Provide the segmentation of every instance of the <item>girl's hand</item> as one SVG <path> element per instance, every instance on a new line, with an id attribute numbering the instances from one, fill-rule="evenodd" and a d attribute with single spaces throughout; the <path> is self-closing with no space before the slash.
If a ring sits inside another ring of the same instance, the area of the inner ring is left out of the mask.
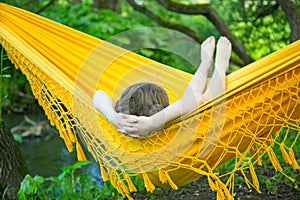
<path id="1" fill-rule="evenodd" d="M 129 136 L 131 137 L 138 138 L 139 136 L 134 133 L 137 131 L 137 125 L 136 127 L 137 120 L 137 116 L 133 115 L 131 115 L 120 113 L 114 113 L 114 114 L 109 121 L 117 127 L 119 132 Z"/>
<path id="2" fill-rule="evenodd" d="M 116 119 L 118 120 L 117 122 L 117 126 L 120 132 L 131 137 L 137 138 L 146 137 L 152 132 L 155 127 L 153 123 L 152 125 L 152 121 L 151 117 L 140 116 L 130 115 L 119 113 L 117 113 Z"/>

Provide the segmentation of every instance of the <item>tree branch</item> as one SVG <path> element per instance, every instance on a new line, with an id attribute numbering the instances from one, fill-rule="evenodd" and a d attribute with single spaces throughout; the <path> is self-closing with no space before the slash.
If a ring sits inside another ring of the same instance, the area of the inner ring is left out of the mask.
<path id="1" fill-rule="evenodd" d="M 212 7 L 208 4 L 197 4 L 187 5 L 179 3 L 177 3 L 171 0 L 157 0 L 160 4 L 168 10 L 175 12 L 180 12 L 180 13 L 193 15 L 198 14 L 207 15 L 209 10 L 209 7 Z"/>
<path id="2" fill-rule="evenodd" d="M 245 49 L 230 31 L 225 23 L 215 10 L 208 4 L 204 4 L 186 5 L 179 3 L 177 3 L 171 0 L 157 0 L 160 4 L 168 10 L 179 13 L 188 14 L 200 14 L 205 16 L 208 20 L 212 22 L 220 33 L 220 34 L 225 36 L 231 41 L 233 50 L 240 58 L 246 64 L 253 62 L 253 60 L 250 55 L 249 55 Z"/>
<path id="3" fill-rule="evenodd" d="M 179 31 L 187 35 L 192 38 L 200 44 L 206 39 L 202 37 L 190 28 L 183 25 L 169 22 L 165 21 L 156 15 L 152 12 L 145 6 L 140 5 L 136 4 L 135 0 L 127 0 L 127 1 L 135 10 L 140 12 L 144 14 L 153 20 L 158 24 L 164 27 Z M 230 62 L 240 67 L 244 66 L 244 62 L 242 60 L 234 58 L 231 58 Z"/>
<path id="4" fill-rule="evenodd" d="M 269 4 L 265 6 L 260 6 L 262 7 L 258 8 L 254 14 L 255 16 L 256 14 L 256 18 L 261 18 L 266 16 L 274 12 L 278 9 L 279 5 L 278 3 L 273 4 L 275 5 L 270 4 L 269 6 Z"/>
<path id="5" fill-rule="evenodd" d="M 163 20 L 163 19 L 156 15 L 148 9 L 147 8 L 146 6 L 141 6 L 137 4 L 136 4 L 135 0 L 127 0 L 128 3 L 136 10 L 143 13 L 153 20 L 158 24 L 164 27 L 179 31 L 184 33 L 192 38 L 199 43 L 202 43 L 204 40 L 204 38 L 200 36 L 190 28 L 183 25 L 169 22 Z"/>
<path id="6" fill-rule="evenodd" d="M 34 13 L 38 14 L 45 10 L 45 9 L 55 2 L 55 0 L 50 0 L 48 3 L 37 11 Z"/>
<path id="7" fill-rule="evenodd" d="M 291 0 L 277 0 L 278 3 L 286 15 L 288 21 L 291 29 L 291 32 L 290 41 L 293 42 L 299 39 L 300 39 L 300 16 L 297 9 Z"/>
<path id="8" fill-rule="evenodd" d="M 21 8 L 35 2 L 35 0 L 29 0 L 20 5 Z"/>

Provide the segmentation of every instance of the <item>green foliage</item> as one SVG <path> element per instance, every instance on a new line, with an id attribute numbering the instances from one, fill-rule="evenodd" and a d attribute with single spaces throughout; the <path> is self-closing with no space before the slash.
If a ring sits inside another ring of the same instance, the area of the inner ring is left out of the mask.
<path id="1" fill-rule="evenodd" d="M 10 74 L 6 74 L 6 71 L 11 67 L 4 65 L 4 61 L 8 59 L 7 55 L 4 52 L 4 50 L 1 46 L 0 61 L 0 102 L 0 126 L 2 123 L 2 101 L 8 96 L 4 93 L 3 84 L 3 79 L 8 78 L 12 77 L 11 76 Z"/>
<path id="2" fill-rule="evenodd" d="M 261 58 L 289 44 L 290 29 L 284 13 L 279 7 L 272 12 L 270 11 L 277 1 L 226 1 L 212 0 L 211 4 L 221 16 L 233 34 L 244 46 L 250 55 L 256 60 Z M 299 6 L 296 1 L 294 5 Z M 265 13 L 270 12 L 269 15 Z"/>
<path id="3" fill-rule="evenodd" d="M 71 27 L 73 28 L 102 39 L 106 39 L 110 37 L 123 31 L 146 26 L 153 26 L 156 24 L 146 19 L 146 17 L 137 12 L 130 11 L 126 11 L 119 13 L 114 12 L 110 10 L 99 10 L 93 7 L 89 1 L 84 1 L 79 4 L 73 5 L 64 1 L 57 1 L 56 4 L 50 7 L 45 11 L 40 14 L 44 16 L 55 21 Z"/>
<path id="4" fill-rule="evenodd" d="M 23 107 L 20 105 L 25 104 L 29 105 L 34 103 L 35 102 L 28 82 L 23 74 L 21 74 L 20 70 L 16 69 L 13 65 L 8 58 L 4 49 L 2 47 L 1 54 L 1 76 L 0 80 L 1 96 L 1 103 L 0 108 L 7 110 L 11 107 Z"/>
<path id="5" fill-rule="evenodd" d="M 18 194 L 18 199 L 22 200 L 31 199 L 31 200 L 38 199 L 56 200 L 57 199 L 65 200 L 74 199 L 124 199 L 110 183 L 111 182 L 106 182 L 101 186 L 97 185 L 93 180 L 91 176 L 86 173 L 75 173 L 81 168 L 91 163 L 87 161 L 85 162 L 78 162 L 73 165 L 62 167 L 62 173 L 56 177 L 52 177 L 46 178 L 39 176 L 33 176 L 27 175 L 21 183 L 20 188 Z"/>

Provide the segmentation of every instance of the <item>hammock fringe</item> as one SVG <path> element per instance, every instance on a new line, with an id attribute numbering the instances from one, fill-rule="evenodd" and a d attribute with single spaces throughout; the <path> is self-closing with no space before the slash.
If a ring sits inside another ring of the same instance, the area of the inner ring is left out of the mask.
<path id="1" fill-rule="evenodd" d="M 149 176 L 145 173 L 142 174 L 142 175 L 144 182 L 146 190 L 150 192 L 154 191 L 155 187 L 149 178 Z"/>
<path id="2" fill-rule="evenodd" d="M 259 188 L 259 183 L 255 170 L 253 165 L 251 163 L 249 167 L 250 169 L 250 173 L 252 178 L 252 182 L 254 186 L 254 187 L 258 193 L 262 193 L 261 192 Z"/>
<path id="3" fill-rule="evenodd" d="M 101 176 L 104 182 L 105 180 L 105 183 L 108 179 L 108 176 L 106 172 L 106 170 L 103 164 L 101 163 L 103 162 L 99 162 L 100 164 L 100 168 Z"/>
<path id="4" fill-rule="evenodd" d="M 292 165 L 293 169 L 300 170 L 300 166 L 298 164 L 293 151 L 292 148 L 289 148 L 289 157 L 292 163 Z"/>

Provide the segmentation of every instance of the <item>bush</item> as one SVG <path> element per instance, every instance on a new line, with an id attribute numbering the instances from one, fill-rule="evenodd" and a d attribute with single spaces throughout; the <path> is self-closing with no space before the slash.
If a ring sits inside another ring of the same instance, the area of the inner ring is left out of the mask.
<path id="1" fill-rule="evenodd" d="M 32 199 L 30 200 L 41 199 L 53 200 L 62 199 L 60 200 L 67 199 L 120 199 L 124 199 L 110 183 L 109 181 L 104 183 L 102 186 L 97 185 L 93 179 L 89 174 L 85 173 L 76 173 L 77 170 L 89 164 L 90 164 L 89 160 L 84 162 L 78 162 L 73 165 L 62 167 L 62 173 L 56 177 L 52 177 L 46 178 L 37 175 L 33 177 L 28 174 L 21 183 L 20 188 L 18 194 L 18 199 L 21 200 Z"/>

